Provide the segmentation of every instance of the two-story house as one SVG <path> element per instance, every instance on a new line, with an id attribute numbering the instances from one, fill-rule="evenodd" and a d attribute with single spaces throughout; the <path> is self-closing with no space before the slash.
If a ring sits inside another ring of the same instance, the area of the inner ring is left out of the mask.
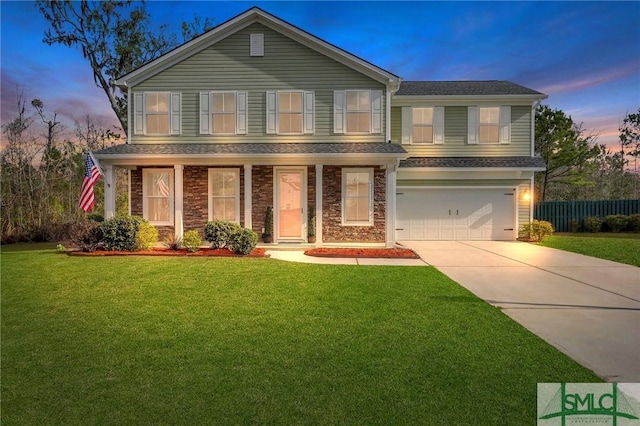
<path id="1" fill-rule="evenodd" d="M 266 207 L 273 207 L 273 236 L 276 243 L 306 242 L 309 220 L 315 220 L 316 244 L 351 243 L 391 246 L 401 239 L 515 239 L 518 224 L 530 221 L 533 171 L 545 169 L 540 159 L 533 157 L 533 120 L 535 106 L 545 95 L 509 82 L 402 82 L 398 76 L 320 39 L 260 9 L 254 7 L 117 80 L 129 101 L 129 131 L 127 143 L 95 152 L 110 182 L 115 167 L 129 169 L 130 211 L 160 228 L 162 235 L 180 235 L 188 229 L 202 230 L 207 221 L 216 219 L 231 220 L 259 233 L 263 232 Z M 115 187 L 105 187 L 105 217 L 111 217 L 115 210 Z"/>

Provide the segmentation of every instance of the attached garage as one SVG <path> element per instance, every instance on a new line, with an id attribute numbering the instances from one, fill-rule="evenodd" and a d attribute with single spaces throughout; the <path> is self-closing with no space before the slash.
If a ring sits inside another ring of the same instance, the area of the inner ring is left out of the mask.
<path id="1" fill-rule="evenodd" d="M 397 191 L 396 240 L 513 240 L 516 236 L 516 187 L 497 188 L 462 188 L 458 187 L 436 188 L 415 188 L 399 187 Z"/>

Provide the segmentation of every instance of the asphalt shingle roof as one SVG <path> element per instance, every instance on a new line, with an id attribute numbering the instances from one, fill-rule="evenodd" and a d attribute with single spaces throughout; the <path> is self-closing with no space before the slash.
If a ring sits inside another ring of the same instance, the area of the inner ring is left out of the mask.
<path id="1" fill-rule="evenodd" d="M 517 156 L 519 157 L 424 157 L 413 157 L 400 161 L 400 168 L 424 167 L 429 168 L 542 168 L 546 168 L 544 161 L 539 157 Z"/>
<path id="2" fill-rule="evenodd" d="M 220 154 L 245 155 L 262 155 L 301 154 L 392 154 L 406 154 L 405 150 L 398 144 L 386 143 L 214 143 L 191 144 L 187 143 L 172 143 L 170 144 L 123 144 L 96 151 L 97 156 L 122 155 L 138 155 L 142 156 L 149 155 L 216 155 Z"/>
<path id="3" fill-rule="evenodd" d="M 405 95 L 422 96 L 430 95 L 435 96 L 480 96 L 503 95 L 534 95 L 545 96 L 542 93 L 508 81 L 490 80 L 492 81 L 402 81 L 399 90 L 394 94 L 397 96 Z"/>

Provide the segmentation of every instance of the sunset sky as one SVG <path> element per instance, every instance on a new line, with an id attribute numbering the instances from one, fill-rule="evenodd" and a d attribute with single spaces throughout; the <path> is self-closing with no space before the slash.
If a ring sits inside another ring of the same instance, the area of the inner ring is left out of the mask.
<path id="1" fill-rule="evenodd" d="M 599 142 L 615 147 L 618 142 L 618 124 L 628 112 L 636 112 L 640 106 L 640 2 L 283 2 L 191 2 L 149 1 L 148 8 L 154 23 L 167 25 L 179 34 L 181 21 L 191 21 L 195 15 L 221 23 L 255 5 L 278 17 L 408 80 L 509 80 L 548 94 L 545 104 L 564 111 L 591 133 L 599 134 Z M 16 87 L 23 89 L 28 100 L 40 98 L 48 111 L 55 111 L 68 128 L 72 130 L 74 120 L 89 114 L 106 127 L 117 122 L 105 96 L 94 84 L 89 66 L 82 57 L 81 51 L 63 46 L 49 46 L 41 42 L 47 25 L 33 2 L 19 1 L 4 1 L 0 4 L 1 22 L 1 118 L 3 124 L 15 116 Z"/>

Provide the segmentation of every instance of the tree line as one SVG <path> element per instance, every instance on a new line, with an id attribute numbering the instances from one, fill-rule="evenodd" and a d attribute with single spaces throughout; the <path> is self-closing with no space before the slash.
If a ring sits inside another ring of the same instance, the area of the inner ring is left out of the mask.
<path id="1" fill-rule="evenodd" d="M 115 80 L 145 63 L 194 38 L 212 27 L 212 20 L 196 17 L 190 22 L 181 22 L 181 38 L 169 32 L 167 26 L 153 26 L 144 1 L 40 1 L 36 4 L 49 26 L 44 33 L 43 42 L 49 45 L 58 44 L 79 49 L 90 66 L 94 82 L 103 92 L 119 122 L 119 129 L 106 129 L 87 116 L 75 123 L 75 128 L 69 133 L 59 121 L 55 112 L 49 112 L 39 98 L 27 101 L 23 91 L 18 90 L 13 118 L 2 125 L 2 142 L 0 186 L 0 229 L 2 242 L 29 240 L 58 240 L 63 238 L 71 225 L 86 215 L 77 206 L 84 172 L 83 151 L 99 149 L 121 142 L 127 131 L 127 98 L 115 85 Z M 535 152 L 543 158 L 548 169 L 535 175 L 536 200 L 627 199 L 640 197 L 640 177 L 638 166 L 640 151 L 640 112 L 627 114 L 620 126 L 620 150 L 612 150 L 597 142 L 597 135 L 590 134 L 562 111 L 541 104 L 537 109 L 535 120 Z M 128 212 L 125 171 L 116 169 L 117 211 Z M 94 212 L 101 214 L 104 208 L 103 191 L 104 179 L 95 187 L 96 201 Z M 45 130 L 43 134 L 37 133 L 37 127 Z"/>

